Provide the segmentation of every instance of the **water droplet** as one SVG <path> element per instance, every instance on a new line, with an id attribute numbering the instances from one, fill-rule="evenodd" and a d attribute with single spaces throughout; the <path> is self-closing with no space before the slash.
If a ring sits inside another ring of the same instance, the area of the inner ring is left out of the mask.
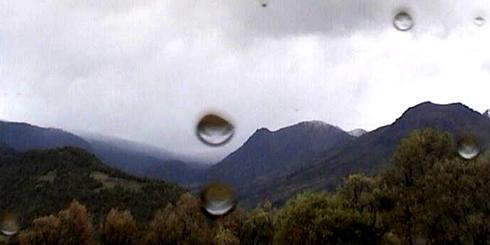
<path id="1" fill-rule="evenodd" d="M 211 146 L 220 146 L 228 142 L 232 137 L 234 133 L 234 127 L 226 120 L 214 114 L 210 114 L 205 116 L 200 120 L 198 124 L 196 133 L 199 139 L 204 143 Z"/>
<path id="2" fill-rule="evenodd" d="M 12 236 L 16 234 L 18 232 L 19 228 L 19 227 L 16 216 L 11 214 L 4 214 L 1 220 L 0 225 L 0 232 L 5 235 L 8 236 Z"/>
<path id="3" fill-rule="evenodd" d="M 396 14 L 393 21 L 393 24 L 396 29 L 400 31 L 407 31 L 411 29 L 414 25 L 414 22 L 412 16 L 405 12 L 401 12 L 397 14 Z"/>
<path id="4" fill-rule="evenodd" d="M 479 16 L 475 18 L 473 22 L 474 22 L 474 24 L 478 26 L 482 26 L 485 25 L 486 21 L 485 18 L 481 17 L 483 16 Z"/>
<path id="5" fill-rule="evenodd" d="M 264 8 L 268 6 L 268 0 L 259 0 L 261 6 Z"/>
<path id="6" fill-rule="evenodd" d="M 467 160 L 469 160 L 475 158 L 480 152 L 480 151 L 473 137 L 464 137 L 459 140 L 457 144 L 458 150 L 458 154 L 463 158 Z"/>
<path id="7" fill-rule="evenodd" d="M 201 194 L 201 198 L 204 210 L 211 215 L 216 216 L 221 216 L 226 214 L 232 210 L 236 204 L 235 195 L 232 189 L 226 185 L 219 183 L 211 183 L 206 186 L 203 190 Z"/>

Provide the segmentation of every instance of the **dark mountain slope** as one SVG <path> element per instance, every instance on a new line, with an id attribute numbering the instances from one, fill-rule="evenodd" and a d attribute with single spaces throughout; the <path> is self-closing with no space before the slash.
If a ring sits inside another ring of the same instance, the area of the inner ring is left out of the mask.
<path id="1" fill-rule="evenodd" d="M 106 163 L 111 166 L 132 174 L 154 178 L 178 183 L 184 185 L 191 185 L 202 180 L 205 170 L 201 168 L 196 164 L 192 165 L 181 161 L 173 160 L 168 160 L 154 157 L 145 153 L 140 152 L 138 149 L 134 149 L 123 147 L 113 143 L 100 140 L 89 140 L 92 147 L 92 152 L 98 157 Z"/>
<path id="2" fill-rule="evenodd" d="M 15 152 L 15 150 L 8 145 L 2 142 L 0 142 L 0 155 L 5 155 L 14 154 Z"/>
<path id="3" fill-rule="evenodd" d="M 486 150 L 490 145 L 490 121 L 479 113 L 460 103 L 441 105 L 425 102 L 409 109 L 391 125 L 383 127 L 362 136 L 347 146 L 336 152 L 330 153 L 307 169 L 301 169 L 281 179 L 275 179 L 274 183 L 257 189 L 257 193 L 269 193 L 274 201 L 280 201 L 299 191 L 307 189 L 321 189 L 332 190 L 337 187 L 343 177 L 351 173 L 360 172 L 374 173 L 385 167 L 389 163 L 389 159 L 402 138 L 406 137 L 409 133 L 416 129 L 433 128 L 442 131 L 451 133 L 455 139 L 464 135 L 471 135 L 476 137 L 481 148 Z"/>
<path id="4" fill-rule="evenodd" d="M 272 132 L 263 128 L 258 130 L 245 142 L 243 146 L 210 169 L 210 178 L 221 180 L 231 184 L 243 194 L 250 190 L 249 185 L 256 182 L 266 182 L 274 176 L 278 176 L 283 175 L 294 169 L 305 167 L 305 164 L 314 160 L 327 152 L 341 147 L 354 140 L 355 138 L 338 128 L 322 122 L 313 121 L 315 122 L 304 122 Z"/>
<path id="5" fill-rule="evenodd" d="M 143 146 L 139 144 L 107 137 L 97 139 L 84 139 L 78 136 L 59 129 L 48 128 L 44 128 L 24 123 L 0 121 L 0 141 L 17 151 L 24 151 L 36 149 L 53 149 L 53 148 L 70 146 L 84 149 L 95 154 L 104 162 L 111 166 L 135 175 L 145 176 L 184 184 L 193 184 L 202 177 L 204 170 L 190 164 L 173 160 L 174 155 L 165 151 Z"/>
<path id="6" fill-rule="evenodd" d="M 0 155 L 0 210 L 12 212 L 18 214 L 24 223 L 28 223 L 35 217 L 54 213 L 65 207 L 71 200 L 76 199 L 85 204 L 91 211 L 99 219 L 108 212 L 109 208 L 115 207 L 130 209 L 135 218 L 141 221 L 150 217 L 153 210 L 163 207 L 169 202 L 173 202 L 186 191 L 176 185 L 133 177 L 104 165 L 93 155 L 83 150 L 75 148 L 58 148 L 60 149 L 30 151 L 11 155 Z"/>
<path id="7" fill-rule="evenodd" d="M 76 147 L 88 150 L 90 149 L 90 144 L 83 139 L 73 134 L 57 129 L 39 127 L 25 123 L 0 121 L 0 141 L 8 145 L 17 151 L 22 151 L 36 149 L 49 149 L 58 147 L 69 146 Z"/>

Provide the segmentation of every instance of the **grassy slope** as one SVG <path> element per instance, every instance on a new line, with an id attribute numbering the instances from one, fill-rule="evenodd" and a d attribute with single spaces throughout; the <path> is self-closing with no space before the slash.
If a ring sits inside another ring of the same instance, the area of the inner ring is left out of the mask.
<path id="1" fill-rule="evenodd" d="M 66 207 L 71 200 L 76 199 L 85 205 L 94 215 L 96 220 L 100 220 L 108 212 L 110 208 L 117 207 L 125 209 L 130 209 L 135 218 L 139 221 L 147 220 L 156 209 L 163 207 L 170 202 L 174 203 L 185 190 L 176 185 L 158 181 L 136 178 L 104 165 L 95 156 L 80 149 L 67 147 L 51 150 L 36 150 L 23 153 L 11 154 L 0 154 L 0 210 L 4 211 L 13 212 L 19 215 L 23 224 L 30 222 L 33 218 L 48 214 L 52 214 Z"/>

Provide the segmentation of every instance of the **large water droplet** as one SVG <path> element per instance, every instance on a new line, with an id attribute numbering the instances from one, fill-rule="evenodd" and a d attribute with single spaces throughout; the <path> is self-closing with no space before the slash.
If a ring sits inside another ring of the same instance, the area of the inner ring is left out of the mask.
<path id="1" fill-rule="evenodd" d="M 259 0 L 260 3 L 263 8 L 267 7 L 268 5 L 268 0 Z"/>
<path id="2" fill-rule="evenodd" d="M 234 129 L 233 125 L 226 120 L 214 114 L 210 114 L 205 116 L 200 120 L 198 124 L 196 133 L 199 139 L 204 143 L 211 146 L 220 146 L 228 142 L 232 137 L 234 133 Z"/>
<path id="3" fill-rule="evenodd" d="M 235 195 L 232 189 L 226 185 L 219 183 L 211 183 L 206 186 L 203 190 L 201 194 L 201 198 L 204 210 L 211 215 L 216 216 L 221 216 L 226 214 L 232 210 L 236 204 Z"/>
<path id="4" fill-rule="evenodd" d="M 480 152 L 479 148 L 474 138 L 470 137 L 464 137 L 459 140 L 457 144 L 458 150 L 458 154 L 463 158 L 467 160 L 469 160 L 475 158 Z"/>
<path id="5" fill-rule="evenodd" d="M 414 22 L 412 16 L 405 12 L 399 12 L 399 13 L 395 15 L 393 22 L 394 27 L 398 30 L 401 31 L 407 31 L 411 29 L 414 25 Z"/>
<path id="6" fill-rule="evenodd" d="M 0 232 L 5 235 L 8 236 L 12 236 L 16 234 L 18 232 L 19 228 L 19 224 L 18 224 L 16 216 L 11 214 L 4 214 L 0 222 Z"/>
<path id="7" fill-rule="evenodd" d="M 475 18 L 473 22 L 474 22 L 474 24 L 478 26 L 482 26 L 485 25 L 486 21 L 485 18 L 481 17 L 483 16 L 479 16 Z"/>

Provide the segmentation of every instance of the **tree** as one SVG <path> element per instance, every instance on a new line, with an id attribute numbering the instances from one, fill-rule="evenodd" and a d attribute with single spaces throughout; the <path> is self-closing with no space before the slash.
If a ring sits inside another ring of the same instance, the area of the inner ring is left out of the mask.
<path id="1" fill-rule="evenodd" d="M 68 208 L 59 212 L 57 216 L 49 215 L 51 216 L 42 217 L 34 220 L 31 230 L 30 230 L 19 235 L 19 242 L 22 244 L 59 244 L 78 245 L 91 244 L 93 241 L 93 235 L 94 231 L 93 226 L 90 220 L 90 215 L 84 206 L 75 200 L 70 203 Z"/>
<path id="2" fill-rule="evenodd" d="M 241 229 L 240 236 L 241 243 L 247 245 L 263 245 L 272 244 L 274 234 L 275 230 L 274 223 L 274 216 L 272 208 L 272 204 L 270 202 L 266 202 L 259 205 L 250 213 Z"/>
<path id="3" fill-rule="evenodd" d="M 60 229 L 61 223 L 60 219 L 53 215 L 48 215 L 50 216 L 41 217 L 34 220 L 31 228 L 29 231 L 21 233 L 19 236 L 19 240 L 20 244 L 27 245 L 33 244 L 42 245 L 61 244 Z"/>
<path id="4" fill-rule="evenodd" d="M 198 200 L 190 194 L 183 194 L 175 206 L 169 205 L 163 210 L 157 212 L 150 223 L 148 231 L 145 240 L 149 244 L 211 244 L 210 229 L 206 218 L 202 211 L 200 201 Z"/>
<path id="5" fill-rule="evenodd" d="M 81 205 L 78 201 L 74 200 L 69 205 L 68 209 L 63 210 L 58 213 L 58 217 L 61 222 L 60 230 L 61 242 L 63 244 L 90 244 L 92 240 L 94 233 L 94 229 L 92 224 L 90 215 L 85 207 L 86 206 Z"/>
<path id="6" fill-rule="evenodd" d="M 367 219 L 368 224 L 373 227 L 374 227 L 373 232 L 377 232 L 376 236 L 382 237 L 389 231 L 391 220 L 390 222 L 389 212 L 393 206 L 392 202 L 386 194 L 386 188 L 380 176 L 371 177 L 364 174 L 352 174 L 345 179 L 344 184 L 336 191 L 345 204 L 346 208 L 353 209 L 363 214 Z"/>
<path id="7" fill-rule="evenodd" d="M 238 245 L 240 244 L 240 240 L 234 235 L 232 231 L 220 225 L 218 228 L 218 229 L 214 236 L 213 240 L 213 244 L 218 245 Z"/>
<path id="8" fill-rule="evenodd" d="M 354 209 L 348 208 L 340 196 L 321 193 L 303 193 L 292 199 L 278 212 L 277 216 L 276 225 L 277 231 L 274 237 L 274 243 L 279 244 L 376 244 L 380 242 L 382 237 L 378 236 L 377 228 L 371 225 L 367 215 Z"/>
<path id="9" fill-rule="evenodd" d="M 421 131 L 415 131 L 406 138 L 401 141 L 399 146 L 395 152 L 392 159 L 392 168 L 383 174 L 383 178 L 387 187 L 386 191 L 395 205 L 394 210 L 391 211 L 395 223 L 397 232 L 404 244 L 413 244 L 416 237 L 419 233 L 416 228 L 418 220 L 423 214 L 422 210 L 426 202 L 423 192 L 424 186 L 424 176 L 436 163 L 447 159 L 452 155 L 453 149 L 452 138 L 446 133 L 440 133 L 432 129 L 426 129 Z"/>
<path id="10" fill-rule="evenodd" d="M 129 211 L 120 211 L 116 209 L 111 209 L 107 216 L 103 225 L 101 228 L 101 239 L 103 244 L 126 245 L 134 244 L 135 234 L 137 230 L 136 224 L 133 217 Z"/>
<path id="11" fill-rule="evenodd" d="M 488 174 L 490 171 L 490 153 L 474 161 L 466 161 L 459 158 L 438 162 L 434 167 L 425 177 L 424 181 L 426 182 L 424 191 L 427 201 L 424 207 L 423 227 L 430 243 L 437 244 L 487 244 L 490 240 L 490 177 Z"/>

